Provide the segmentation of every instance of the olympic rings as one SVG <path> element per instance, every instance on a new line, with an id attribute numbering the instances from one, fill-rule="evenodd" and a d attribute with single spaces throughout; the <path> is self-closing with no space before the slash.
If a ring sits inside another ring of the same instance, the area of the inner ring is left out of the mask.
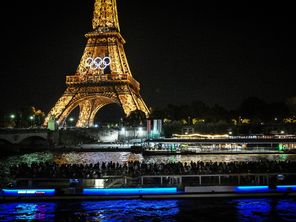
<path id="1" fill-rule="evenodd" d="M 93 70 L 99 69 L 104 70 L 106 67 L 110 65 L 111 61 L 110 57 L 105 57 L 102 59 L 101 57 L 97 57 L 94 59 L 90 57 L 88 58 L 87 58 L 85 62 L 85 66 L 88 67 Z"/>

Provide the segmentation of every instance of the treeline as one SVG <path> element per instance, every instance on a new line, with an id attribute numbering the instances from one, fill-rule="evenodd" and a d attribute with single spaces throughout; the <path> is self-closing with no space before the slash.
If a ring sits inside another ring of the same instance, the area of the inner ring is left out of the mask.
<path id="1" fill-rule="evenodd" d="M 296 133 L 296 99 L 291 99 L 286 102 L 272 103 L 268 103 L 256 97 L 250 97 L 245 99 L 237 109 L 233 110 L 229 110 L 219 105 L 210 106 L 201 101 L 195 101 L 190 104 L 184 105 L 168 105 L 164 108 L 160 109 L 153 109 L 150 117 L 156 119 L 163 119 L 164 123 L 164 136 L 168 137 L 175 133 L 193 132 L 206 133 L 216 133 L 223 134 L 228 133 L 233 135 L 250 134 L 257 134 L 262 133 L 266 134 L 273 133 Z"/>
<path id="2" fill-rule="evenodd" d="M 256 97 L 250 97 L 242 101 L 241 105 L 236 109 L 230 110 L 220 105 L 209 105 L 201 101 L 195 101 L 189 104 L 181 105 L 176 105 L 170 104 L 162 108 L 152 108 L 149 118 L 154 119 L 162 119 L 165 136 L 169 136 L 174 133 L 183 133 L 185 128 L 191 127 L 194 132 L 207 133 L 228 133 L 239 134 L 262 133 L 279 132 L 292 133 L 296 133 L 296 97 L 291 98 L 284 102 L 272 103 L 268 103 Z M 0 127 L 22 128 L 35 127 L 41 127 L 44 121 L 45 113 L 40 110 L 30 106 L 21 109 L 14 112 L 4 113 L 0 111 Z M 129 116 L 122 118 L 120 125 L 133 126 L 146 125 L 146 116 L 141 110 L 134 110 Z M 70 124 L 75 125 L 75 123 L 67 122 Z"/>
<path id="3" fill-rule="evenodd" d="M 9 112 L 4 112 L 0 110 L 0 127 L 21 128 L 35 127 L 39 127 L 43 124 L 45 117 L 45 113 L 39 109 L 35 107 L 31 106 L 26 106 L 28 107 L 23 107 L 17 110 Z"/>
<path id="4" fill-rule="evenodd" d="M 291 118 L 295 118 L 295 104 L 285 102 L 273 103 L 268 103 L 256 97 L 249 97 L 242 102 L 238 109 L 233 110 L 229 110 L 220 105 L 216 105 L 210 106 L 201 101 L 195 101 L 190 104 L 184 105 L 175 105 L 169 104 L 164 108 L 160 109 L 158 108 L 152 109 L 151 118 L 158 118 L 163 119 L 167 121 L 180 121 L 183 123 L 191 124 L 195 124 L 203 122 L 209 122 L 214 123 L 222 121 L 226 122 L 249 123 L 259 123 L 282 122 L 286 121 Z"/>

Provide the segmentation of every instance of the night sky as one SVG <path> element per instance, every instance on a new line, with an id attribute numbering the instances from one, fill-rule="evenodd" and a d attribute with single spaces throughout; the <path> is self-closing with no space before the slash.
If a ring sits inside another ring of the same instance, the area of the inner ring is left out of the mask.
<path id="1" fill-rule="evenodd" d="M 296 96 L 295 86 L 295 33 L 294 8 L 291 1 L 245 1 L 228 2 L 224 1 L 186 1 L 152 0 L 148 1 L 138 0 L 118 0 L 118 9 L 121 32 L 126 41 L 125 50 L 134 78 L 141 83 L 141 94 L 149 107 L 161 107 L 167 104 L 186 104 L 198 99 L 210 105 L 218 104 L 230 109 L 237 108 L 242 100 L 250 96 L 256 96 L 268 102 L 280 102 L 291 96 Z M 1 74 L 2 78 L 0 82 L 1 91 L 0 110 L 6 111 L 15 110 L 26 105 L 32 105 L 43 110 L 47 113 L 66 89 L 65 76 L 74 74 L 81 58 L 86 42 L 85 34 L 92 30 L 91 25 L 93 9 L 93 0 L 48 0 L 37 3 L 33 1 L 9 1 L 6 5 L 2 5 L 1 22 Z"/>

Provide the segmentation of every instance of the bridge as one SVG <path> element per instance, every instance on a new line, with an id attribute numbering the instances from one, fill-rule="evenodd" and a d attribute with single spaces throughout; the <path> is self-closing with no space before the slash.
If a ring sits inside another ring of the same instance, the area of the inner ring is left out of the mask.
<path id="1" fill-rule="evenodd" d="M 15 144 L 24 145 L 33 145 L 31 144 L 39 145 L 48 144 L 49 135 L 48 134 L 48 130 L 46 129 L 10 129 L 4 128 L 6 129 L 0 129 L 0 145 L 17 145 Z"/>
<path id="2" fill-rule="evenodd" d="M 45 128 L 36 128 L 18 129 L 16 128 L 12 129 L 6 128 L 2 128 L 0 131 L 0 147 L 9 150 L 10 147 L 24 148 L 28 148 L 33 149 L 40 148 L 44 149 L 50 145 L 50 147 L 54 147 L 56 145 L 71 146 L 79 144 L 88 143 L 94 143 L 98 141 L 97 136 L 98 133 L 97 130 L 76 128 L 62 129 L 55 131 L 50 131 Z"/>

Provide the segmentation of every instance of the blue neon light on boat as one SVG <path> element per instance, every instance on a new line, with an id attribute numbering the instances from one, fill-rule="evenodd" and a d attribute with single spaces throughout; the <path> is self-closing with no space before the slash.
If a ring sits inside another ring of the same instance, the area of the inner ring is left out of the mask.
<path id="1" fill-rule="evenodd" d="M 277 185 L 276 190 L 279 191 L 296 191 L 296 185 Z"/>
<path id="2" fill-rule="evenodd" d="M 138 195 L 157 194 L 173 194 L 177 192 L 177 188 L 176 187 L 172 187 L 170 188 L 87 188 L 83 189 L 83 194 L 86 195 Z"/>
<path id="3" fill-rule="evenodd" d="M 55 193 L 55 189 L 2 189 L 2 194 L 5 196 L 53 196 Z"/>
<path id="4" fill-rule="evenodd" d="M 269 187 L 267 186 L 237 186 L 234 188 L 236 192 L 267 192 L 269 191 Z"/>

